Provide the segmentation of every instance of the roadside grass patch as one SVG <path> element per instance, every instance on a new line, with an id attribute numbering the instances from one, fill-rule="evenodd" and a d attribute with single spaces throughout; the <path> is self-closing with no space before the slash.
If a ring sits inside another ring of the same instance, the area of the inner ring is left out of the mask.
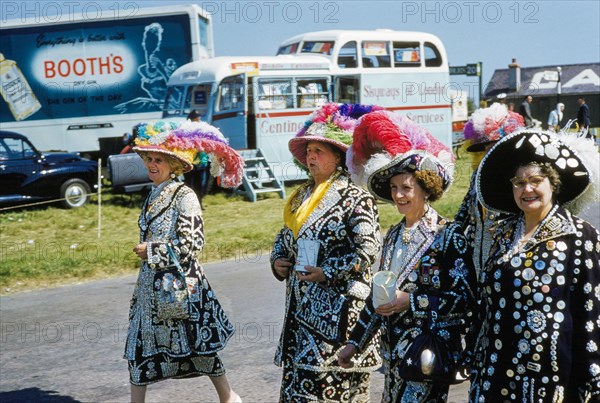
<path id="1" fill-rule="evenodd" d="M 68 210 L 52 206 L 40 208 L 23 208 L 0 213 L 0 294 L 54 285 L 135 273 L 139 267 L 139 260 L 132 250 L 139 240 L 138 216 L 144 199 L 142 195 L 123 196 L 106 193 L 102 195 L 101 239 L 97 238 L 97 205 L 93 202 L 81 208 Z M 229 192 L 220 192 L 205 197 L 203 201 L 204 208 L 205 246 L 199 257 L 202 263 L 233 260 L 233 264 L 241 264 L 245 261 L 255 261 L 270 252 L 274 238 L 283 225 L 282 213 L 285 202 L 276 195 L 261 195 L 258 202 L 250 203 L 241 196 L 233 195 Z M 471 173 L 469 157 L 457 161 L 455 183 L 441 200 L 434 204 L 434 208 L 447 218 L 453 218 L 467 190 Z M 381 229 L 385 232 L 402 218 L 392 204 L 379 203 Z M 298 184 L 285 188 L 288 197 Z"/>

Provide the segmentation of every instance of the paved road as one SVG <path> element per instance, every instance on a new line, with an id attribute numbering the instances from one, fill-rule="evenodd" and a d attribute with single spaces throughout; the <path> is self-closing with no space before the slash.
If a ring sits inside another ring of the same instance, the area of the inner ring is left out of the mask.
<path id="1" fill-rule="evenodd" d="M 61 402 L 88 401 L 127 401 L 129 391 L 126 361 L 121 358 L 126 333 L 128 304 L 135 281 L 135 275 L 14 295 L 0 298 L 1 331 L 0 366 L 0 401 L 42 401 Z M 267 259 L 264 255 L 258 260 L 209 264 L 204 268 L 211 283 L 237 331 L 222 355 L 232 384 L 246 402 L 273 402 L 277 401 L 280 369 L 272 364 L 272 360 L 281 327 L 284 298 L 284 286 L 273 278 L 267 264 Z M 181 401 L 213 402 L 217 399 L 208 379 L 200 379 L 168 381 L 149 386 L 147 399 L 152 402 Z M 382 389 L 383 374 L 375 373 L 372 382 L 373 401 L 377 401 Z M 454 402 L 466 401 L 455 397 Z M 459 395 L 465 396 L 465 387 Z"/>
<path id="2" fill-rule="evenodd" d="M 62 403 L 81 401 L 105 402 L 129 401 L 128 371 L 122 355 L 127 325 L 127 311 L 136 276 L 126 276 L 117 278 L 0 297 L 0 398 L 1 402 L 45 401 Z M 206 273 L 221 302 L 238 330 L 222 354 L 232 384 L 246 402 L 273 402 L 277 401 L 280 369 L 271 364 L 281 326 L 284 296 L 283 285 L 273 278 L 267 264 L 267 256 L 249 256 L 243 259 L 206 265 Z M 187 401 L 212 402 L 216 400 L 216 394 L 206 378 L 168 381 L 149 386 L 148 401 L 153 402 Z M 450 402 L 465 402 L 468 384 L 451 387 Z M 372 401 L 378 401 L 382 388 L 382 373 L 375 373 L 372 380 Z M 598 228 L 600 224 L 600 214 L 597 205 L 582 215 Z"/>

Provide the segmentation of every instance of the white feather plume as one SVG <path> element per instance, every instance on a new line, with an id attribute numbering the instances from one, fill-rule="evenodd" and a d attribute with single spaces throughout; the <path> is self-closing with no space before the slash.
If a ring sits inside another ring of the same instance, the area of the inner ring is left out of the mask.
<path id="1" fill-rule="evenodd" d="M 593 140 L 574 133 L 560 132 L 558 138 L 579 156 L 590 175 L 590 184 L 577 198 L 566 204 L 566 207 L 575 214 L 579 212 L 590 203 L 600 201 L 600 156 L 598 149 Z"/>
<path id="2" fill-rule="evenodd" d="M 470 118 L 473 123 L 473 129 L 478 133 L 486 133 L 486 127 L 489 127 L 491 125 L 495 127 L 499 126 L 498 122 L 502 122 L 506 118 L 508 114 L 508 110 L 506 106 L 499 103 L 495 103 L 490 106 L 491 107 L 478 109 L 474 111 Z"/>
<path id="3" fill-rule="evenodd" d="M 355 169 L 354 171 L 350 170 L 351 176 L 352 181 L 363 188 L 367 189 L 368 180 L 371 175 L 380 168 L 389 163 L 392 159 L 391 154 L 385 152 L 373 154 L 367 161 L 362 169 Z"/>

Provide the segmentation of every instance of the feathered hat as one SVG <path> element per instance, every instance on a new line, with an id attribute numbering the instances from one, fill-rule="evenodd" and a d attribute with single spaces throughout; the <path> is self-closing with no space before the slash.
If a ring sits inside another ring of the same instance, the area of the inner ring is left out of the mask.
<path id="1" fill-rule="evenodd" d="M 168 155 L 182 162 L 185 172 L 192 170 L 194 164 L 200 163 L 207 155 L 211 163 L 211 175 L 221 178 L 221 185 L 225 187 L 237 187 L 241 182 L 243 174 L 244 161 L 242 157 L 228 145 L 228 141 L 217 128 L 207 123 L 186 121 L 180 124 L 167 121 L 157 121 L 157 122 L 140 127 L 135 142 L 136 146 L 132 149 L 139 154 L 150 152 L 155 152 Z"/>
<path id="2" fill-rule="evenodd" d="M 289 149 L 295 159 L 306 169 L 307 164 L 306 159 L 307 154 L 306 149 L 307 143 L 311 141 L 316 141 L 325 142 L 338 148 L 345 154 L 352 141 L 352 134 L 359 118 L 369 112 L 383 109 L 382 107 L 371 105 L 327 103 L 313 113 L 301 129 L 297 132 L 296 136 L 289 141 Z"/>
<path id="3" fill-rule="evenodd" d="M 557 196 L 557 201 L 575 214 L 590 202 L 600 200 L 598 177 L 600 166 L 600 160 L 597 148 L 591 140 L 569 133 L 554 133 L 532 130 L 523 130 L 509 135 L 501 139 L 491 148 L 482 161 L 476 177 L 476 188 L 481 202 L 485 207 L 508 213 L 517 213 L 519 210 L 514 200 L 510 180 L 518 167 L 532 162 L 549 163 L 558 172 L 561 182 L 561 188 Z"/>
<path id="4" fill-rule="evenodd" d="M 498 103 L 493 103 L 490 107 L 478 109 L 473 113 L 468 121 L 465 125 L 463 132 L 465 140 L 471 140 L 472 144 L 467 149 L 468 152 L 475 152 L 484 151 L 486 145 L 496 141 L 505 136 L 525 127 L 523 118 L 520 114 L 509 111 L 505 105 Z"/>
<path id="5" fill-rule="evenodd" d="M 444 191 L 448 188 L 452 180 L 454 166 L 453 162 L 454 158 L 450 149 L 434 137 L 424 128 L 416 124 L 406 117 L 390 111 L 377 111 L 368 114 L 361 118 L 354 132 L 352 145 L 347 153 L 347 164 L 354 182 L 366 188 L 377 197 L 386 201 L 392 201 L 389 184 L 391 178 L 398 173 L 431 170 L 441 177 Z"/>

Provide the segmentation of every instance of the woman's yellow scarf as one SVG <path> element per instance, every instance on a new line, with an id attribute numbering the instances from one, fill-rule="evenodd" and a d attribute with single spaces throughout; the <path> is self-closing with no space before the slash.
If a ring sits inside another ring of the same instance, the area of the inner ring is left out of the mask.
<path id="1" fill-rule="evenodd" d="M 307 186 L 302 186 L 294 191 L 287 201 L 284 210 L 284 222 L 292 231 L 295 239 L 297 237 L 300 229 L 317 206 L 327 192 L 334 180 L 339 176 L 339 172 L 336 172 L 327 180 L 318 185 L 308 197 L 302 200 L 307 189 Z"/>

